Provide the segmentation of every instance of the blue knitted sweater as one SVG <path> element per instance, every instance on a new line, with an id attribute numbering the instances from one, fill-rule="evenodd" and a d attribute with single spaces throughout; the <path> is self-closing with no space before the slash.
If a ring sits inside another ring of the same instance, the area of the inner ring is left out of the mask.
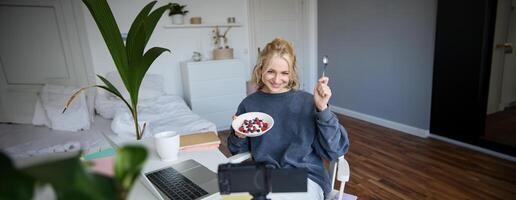
<path id="1" fill-rule="evenodd" d="M 329 176 L 328 172 L 324 169 L 322 159 L 334 160 L 346 153 L 349 146 L 349 142 L 346 130 L 340 125 L 336 116 L 328 109 L 318 112 L 315 107 L 313 95 L 303 91 L 297 90 L 291 90 L 287 92 L 276 94 L 265 93 L 260 91 L 255 92 L 244 99 L 239 106 L 236 115 L 238 115 L 248 112 L 263 112 L 269 114 L 274 120 L 274 126 L 267 132 L 263 135 L 258 137 L 239 138 L 232 133 L 228 139 L 228 146 L 232 154 L 235 154 L 249 151 L 255 161 L 265 162 L 272 167 L 281 168 L 306 168 L 309 178 L 320 185 L 326 196 L 331 190 Z"/>

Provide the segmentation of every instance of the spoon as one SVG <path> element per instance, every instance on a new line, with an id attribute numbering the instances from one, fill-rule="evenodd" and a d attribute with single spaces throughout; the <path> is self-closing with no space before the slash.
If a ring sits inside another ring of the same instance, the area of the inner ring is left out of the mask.
<path id="1" fill-rule="evenodd" d="M 323 78 L 325 75 L 325 73 L 328 62 L 328 56 L 326 55 L 324 55 L 322 59 L 322 61 L 324 65 L 323 71 L 322 74 Z"/>

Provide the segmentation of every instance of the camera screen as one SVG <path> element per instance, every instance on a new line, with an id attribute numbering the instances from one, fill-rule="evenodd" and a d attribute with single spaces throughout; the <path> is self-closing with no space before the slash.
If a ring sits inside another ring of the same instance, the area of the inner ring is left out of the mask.
<path id="1" fill-rule="evenodd" d="M 270 177 L 269 181 L 271 185 L 271 192 L 275 193 L 276 192 L 307 192 L 307 173 L 305 169 L 295 169 L 291 168 L 289 169 L 275 169 L 270 171 Z"/>
<path id="2" fill-rule="evenodd" d="M 219 165 L 218 174 L 219 188 L 220 194 L 226 194 L 242 192 L 248 192 L 252 194 L 266 194 L 270 192 L 307 192 L 307 173 L 305 169 L 295 169 L 291 168 L 287 169 L 278 169 L 268 168 L 262 163 L 242 163 L 240 164 L 223 164 Z"/>
<path id="3" fill-rule="evenodd" d="M 221 168 L 219 165 L 219 185 L 222 186 L 225 185 L 229 187 L 230 191 L 226 191 L 221 187 L 221 194 L 226 192 L 230 193 L 241 192 L 260 192 L 267 191 L 266 176 L 267 171 L 266 171 L 264 166 L 250 165 L 231 165 L 231 164 Z"/>
<path id="4" fill-rule="evenodd" d="M 232 190 L 234 191 L 241 192 L 255 192 L 264 191 L 266 190 L 265 175 L 266 170 L 247 169 L 243 168 L 245 169 L 238 169 L 234 170 L 230 177 L 230 181 L 232 186 Z"/>

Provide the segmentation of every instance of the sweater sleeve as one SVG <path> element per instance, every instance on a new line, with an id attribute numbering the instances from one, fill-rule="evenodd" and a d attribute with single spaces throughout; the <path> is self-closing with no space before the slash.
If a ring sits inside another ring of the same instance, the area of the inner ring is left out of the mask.
<path id="1" fill-rule="evenodd" d="M 322 157 L 328 160 L 332 161 L 338 158 L 346 153 L 349 147 L 349 141 L 347 132 L 343 126 L 339 123 L 337 118 L 334 113 L 331 112 L 329 108 L 324 110 L 316 113 L 316 123 L 318 129 L 316 137 L 316 141 L 313 146 L 316 152 Z"/>
<path id="2" fill-rule="evenodd" d="M 240 153 L 249 152 L 250 150 L 249 143 L 249 139 L 247 138 L 240 138 L 235 135 L 235 131 L 232 127 L 230 130 L 230 135 L 228 138 L 228 147 L 230 151 L 233 155 Z M 244 107 L 241 102 L 238 108 L 236 114 L 237 116 L 241 114 L 245 113 L 245 111 Z"/>

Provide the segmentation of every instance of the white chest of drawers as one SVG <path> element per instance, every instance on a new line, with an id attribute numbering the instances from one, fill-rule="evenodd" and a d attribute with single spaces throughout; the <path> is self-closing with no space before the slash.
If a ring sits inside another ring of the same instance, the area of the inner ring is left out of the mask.
<path id="1" fill-rule="evenodd" d="M 237 107 L 246 95 L 246 90 L 244 70 L 244 66 L 242 62 L 236 59 L 229 60 L 217 60 L 197 62 L 185 62 L 181 63 L 181 68 L 183 83 L 183 90 L 185 100 L 192 110 L 194 112 L 198 114 L 202 117 L 215 123 L 218 130 L 224 130 L 229 128 L 232 120 L 232 116 L 236 113 Z"/>

